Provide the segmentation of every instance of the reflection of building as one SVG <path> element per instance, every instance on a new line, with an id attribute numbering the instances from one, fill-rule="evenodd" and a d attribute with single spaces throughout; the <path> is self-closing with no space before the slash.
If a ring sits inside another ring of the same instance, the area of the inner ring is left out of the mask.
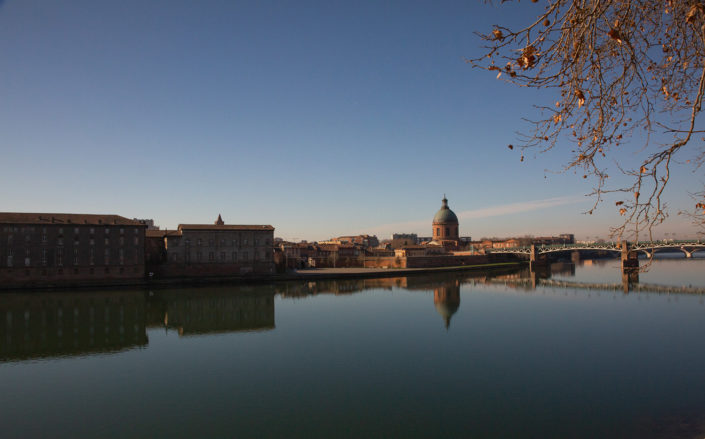
<path id="1" fill-rule="evenodd" d="M 448 207 L 448 201 L 444 196 L 441 209 L 436 213 L 433 219 L 433 242 L 449 248 L 457 248 L 459 245 L 459 230 L 458 219 L 454 212 Z"/>
<path id="2" fill-rule="evenodd" d="M 115 291 L 99 292 L 71 293 L 67 292 L 55 293 L 6 294 L 0 296 L 0 360 L 7 361 L 47 357 L 109 352 L 117 351 L 147 345 L 147 336 L 145 330 L 145 298 L 143 292 L 135 291 L 125 292 Z"/>
<path id="3" fill-rule="evenodd" d="M 451 318 L 458 310 L 460 302 L 460 283 L 458 280 L 453 283 L 448 283 L 434 289 L 434 303 L 437 311 L 444 319 L 446 328 L 449 328 Z"/>
<path id="4" fill-rule="evenodd" d="M 210 292 L 199 291 L 195 294 L 188 291 L 182 291 L 178 290 L 170 293 L 160 294 L 154 300 L 162 302 L 163 310 L 163 324 L 168 327 L 177 329 L 180 335 L 193 335 L 214 333 L 273 329 L 275 325 L 274 310 L 274 296 L 273 291 L 262 292 L 258 291 L 234 293 L 230 290 Z"/>

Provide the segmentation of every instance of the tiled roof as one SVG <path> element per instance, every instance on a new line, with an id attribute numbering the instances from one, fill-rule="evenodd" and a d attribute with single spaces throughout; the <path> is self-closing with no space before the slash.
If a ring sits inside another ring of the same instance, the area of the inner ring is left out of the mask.
<path id="1" fill-rule="evenodd" d="M 181 230 L 210 230 L 214 231 L 231 230 L 237 231 L 240 230 L 263 231 L 272 231 L 275 229 L 270 225 L 222 225 L 200 224 L 179 224 L 178 229 Z"/>
<path id="2" fill-rule="evenodd" d="M 11 224 L 73 224 L 77 225 L 81 224 L 96 225 L 125 225 L 147 227 L 139 222 L 117 215 L 77 214 L 55 213 L 31 213 L 9 212 L 0 212 L 0 223 Z"/>

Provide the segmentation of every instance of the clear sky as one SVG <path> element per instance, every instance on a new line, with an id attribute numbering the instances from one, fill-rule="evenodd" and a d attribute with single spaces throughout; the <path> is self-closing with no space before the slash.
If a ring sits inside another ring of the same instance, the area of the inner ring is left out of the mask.
<path id="1" fill-rule="evenodd" d="M 181 223 L 212 223 L 219 213 L 230 224 L 272 224 L 282 238 L 317 240 L 345 234 L 368 233 L 384 238 L 393 232 L 415 232 L 427 237 L 444 193 L 460 219 L 461 235 L 480 237 L 574 232 L 578 238 L 606 236 L 620 218 L 610 201 L 594 216 L 583 215 L 592 202 L 584 196 L 592 185 L 572 173 L 559 175 L 570 149 L 519 160 L 520 153 L 508 149 L 541 94 L 507 85 L 489 73 L 471 68 L 463 59 L 479 55 L 481 43 L 472 32 L 531 14 L 532 2 L 500 7 L 477 1 L 345 1 L 89 1 L 0 0 L 0 211 L 115 213 L 128 217 L 153 218 L 159 226 L 172 228 Z M 675 175 L 670 199 L 673 214 L 659 232 L 694 237 L 695 230 L 674 212 L 692 205 L 683 188 L 701 175 Z"/>

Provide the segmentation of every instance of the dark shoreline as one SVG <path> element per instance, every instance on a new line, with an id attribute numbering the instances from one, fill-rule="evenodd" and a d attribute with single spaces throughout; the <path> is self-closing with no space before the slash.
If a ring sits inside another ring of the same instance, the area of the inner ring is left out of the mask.
<path id="1" fill-rule="evenodd" d="M 32 291 L 58 291 L 70 289 L 86 289 L 99 288 L 103 289 L 130 288 L 159 288 L 173 286 L 227 285 L 236 285 L 257 284 L 290 281 L 330 280 L 341 279 L 360 279 L 402 277 L 436 273 L 493 270 L 508 268 L 519 268 L 528 264 L 528 260 L 473 265 L 424 268 L 373 269 L 351 268 L 327 269 L 316 269 L 273 275 L 187 277 L 156 279 L 142 279 L 131 281 L 122 281 L 114 283 L 99 282 L 91 283 L 84 282 L 73 284 L 36 285 L 0 287 L 0 294 L 6 293 Z"/>

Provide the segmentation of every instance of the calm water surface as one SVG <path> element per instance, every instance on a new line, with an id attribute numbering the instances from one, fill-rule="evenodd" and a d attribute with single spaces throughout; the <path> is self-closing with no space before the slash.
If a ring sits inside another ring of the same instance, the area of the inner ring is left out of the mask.
<path id="1" fill-rule="evenodd" d="M 703 438 L 705 430 L 705 296 L 570 288 L 529 287 L 512 281 L 530 275 L 524 271 L 499 272 L 352 281 L 300 282 L 253 286 L 186 289 L 0 294 L 0 436 L 4 438 L 59 437 L 453 437 L 506 438 L 528 437 Z M 656 260 L 642 282 L 705 286 L 705 259 Z M 554 277 L 582 282 L 619 283 L 618 261 L 554 266 Z"/>

